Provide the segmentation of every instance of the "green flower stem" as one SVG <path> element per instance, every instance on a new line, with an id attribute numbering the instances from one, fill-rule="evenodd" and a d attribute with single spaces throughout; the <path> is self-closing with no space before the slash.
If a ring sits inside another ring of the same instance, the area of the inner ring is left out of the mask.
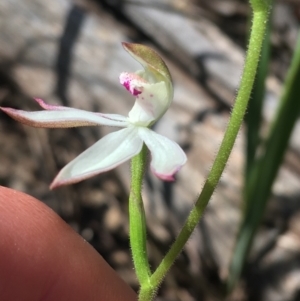
<path id="1" fill-rule="evenodd" d="M 269 3 L 265 0 L 252 0 L 251 3 L 253 10 L 253 21 L 245 64 L 239 90 L 225 134 L 218 153 L 211 170 L 200 195 L 183 228 L 169 251 L 150 279 L 153 288 L 157 288 L 160 284 L 194 230 L 200 219 L 219 181 L 227 162 L 235 141 L 244 117 L 254 81 L 259 60 L 262 45 L 264 38 L 269 9 Z M 139 299 L 144 301 L 152 299 Z"/>
<path id="2" fill-rule="evenodd" d="M 262 219 L 271 191 L 275 179 L 282 162 L 291 135 L 296 122 L 299 117 L 300 109 L 300 103 L 299 99 L 300 91 L 300 34 L 299 32 L 297 44 L 284 87 L 284 90 L 279 107 L 267 140 L 265 143 L 263 152 L 257 160 L 252 168 L 246 188 L 245 195 L 247 203 L 249 204 L 242 221 L 231 263 L 229 276 L 227 285 L 229 293 L 233 288 L 238 280 L 248 254 L 250 250 L 253 239 Z"/>
<path id="3" fill-rule="evenodd" d="M 149 283 L 151 273 L 148 261 L 146 243 L 146 223 L 143 202 L 141 194 L 143 177 L 145 168 L 145 164 L 147 155 L 147 149 L 144 145 L 140 153 L 134 157 L 131 162 L 132 175 L 131 178 L 131 187 L 129 199 L 129 220 L 130 242 L 132 255 L 135 269 L 137 277 L 141 286 Z"/>
<path id="4" fill-rule="evenodd" d="M 153 287 L 150 282 L 146 285 L 142 285 L 140 289 L 140 291 L 138 297 L 138 301 L 150 301 L 154 299 L 156 292 L 158 288 L 159 287 Z"/>

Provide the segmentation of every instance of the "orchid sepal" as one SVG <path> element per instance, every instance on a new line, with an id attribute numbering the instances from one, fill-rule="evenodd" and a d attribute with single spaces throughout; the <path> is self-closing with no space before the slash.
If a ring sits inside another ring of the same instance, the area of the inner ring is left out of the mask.
<path id="1" fill-rule="evenodd" d="M 136 60 L 146 69 L 148 68 L 153 72 L 157 73 L 164 77 L 167 82 L 172 83 L 172 80 L 171 75 L 167 66 L 160 56 L 158 55 L 156 51 L 155 51 L 149 47 L 140 44 L 130 43 L 123 42 L 122 45 L 125 50 Z"/>
<path id="2" fill-rule="evenodd" d="M 137 134 L 137 129 L 134 127 L 129 127 L 109 134 L 105 136 L 70 162 L 60 171 L 50 186 L 51 190 L 63 185 L 73 184 L 110 170 L 130 159 L 141 151 L 143 143 L 142 139 Z"/>
<path id="3" fill-rule="evenodd" d="M 35 99 L 40 106 L 46 110 L 42 111 L 36 111 L 30 112 L 21 110 L 17 110 L 12 108 L 6 108 L 0 107 L 0 109 L 10 116 L 14 119 L 22 123 L 33 127 L 46 128 L 66 128 L 84 126 L 91 126 L 104 125 L 111 126 L 124 127 L 128 125 L 127 117 L 121 115 L 113 114 L 101 114 L 73 108 L 55 105 L 49 105 L 40 99 Z"/>
<path id="4" fill-rule="evenodd" d="M 178 144 L 164 136 L 160 135 L 149 129 L 144 127 L 139 127 L 139 135 L 146 145 L 149 150 L 151 154 L 151 158 L 150 167 L 152 172 L 158 177 L 163 180 L 168 181 L 174 181 L 174 176 L 181 168 L 185 164 L 187 160 L 186 154 L 184 152 Z"/>

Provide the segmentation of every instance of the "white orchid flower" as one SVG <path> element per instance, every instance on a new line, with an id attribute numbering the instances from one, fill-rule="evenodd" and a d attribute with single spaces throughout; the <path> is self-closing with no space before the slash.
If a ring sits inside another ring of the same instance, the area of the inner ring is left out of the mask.
<path id="1" fill-rule="evenodd" d="M 173 176 L 185 163 L 187 159 L 184 152 L 177 143 L 149 129 L 166 111 L 170 105 L 173 97 L 173 88 L 170 74 L 166 65 L 156 52 L 146 46 L 135 44 L 123 43 L 124 49 L 143 65 L 144 69 L 135 73 L 121 73 L 120 82 L 130 93 L 136 97 L 135 103 L 127 117 L 121 115 L 96 113 L 63 106 L 49 105 L 40 99 L 36 99 L 37 103 L 45 110 L 30 112 L 8 108 L 0 109 L 19 122 L 35 127 L 56 128 L 66 128 L 70 127 L 103 125 L 121 127 L 125 129 L 108 134 L 93 145 L 73 160 L 62 169 L 51 184 L 50 189 L 63 185 L 75 183 L 109 170 L 110 170 L 140 153 L 144 142 L 151 153 L 151 169 L 154 174 L 163 180 L 170 181 L 174 180 Z"/>

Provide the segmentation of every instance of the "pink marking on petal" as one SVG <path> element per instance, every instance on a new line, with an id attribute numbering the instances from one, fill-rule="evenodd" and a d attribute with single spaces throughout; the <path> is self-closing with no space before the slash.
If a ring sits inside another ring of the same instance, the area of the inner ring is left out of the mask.
<path id="1" fill-rule="evenodd" d="M 180 167 L 177 167 L 173 173 L 169 174 L 164 174 L 156 172 L 152 167 L 151 170 L 156 176 L 162 180 L 166 181 L 171 182 L 175 181 L 175 179 L 174 175 L 180 170 L 182 166 L 178 166 Z"/>
<path id="2" fill-rule="evenodd" d="M 50 127 L 50 125 L 46 123 L 45 124 L 41 126 L 39 122 L 35 122 L 34 120 L 31 120 L 24 116 L 23 117 L 23 113 L 28 113 L 25 111 L 19 110 L 11 108 L 6 108 L 0 107 L 1 110 L 7 114 L 12 118 L 17 121 L 26 125 L 28 125 L 34 127 Z"/>
<path id="3" fill-rule="evenodd" d="M 135 96 L 136 96 L 142 93 L 143 92 L 136 89 L 133 89 L 133 93 L 131 93 Z"/>
<path id="4" fill-rule="evenodd" d="M 34 99 L 43 109 L 48 110 L 64 110 L 68 109 L 67 107 L 56 105 L 50 105 L 44 102 L 42 99 L 38 98 L 34 98 Z"/>
<path id="5" fill-rule="evenodd" d="M 154 174 L 159 178 L 162 180 L 166 181 L 171 182 L 175 181 L 174 174 L 176 173 L 168 174 L 163 174 L 156 172 L 152 167 L 151 170 L 153 173 Z"/>
<path id="6" fill-rule="evenodd" d="M 69 185 L 75 184 L 82 181 L 98 175 L 111 169 L 107 168 L 107 169 L 100 172 L 99 171 L 95 171 L 87 174 L 83 174 L 83 175 L 72 178 L 63 179 L 59 179 L 59 177 L 61 173 L 61 171 L 60 171 L 49 186 L 50 190 L 53 190 L 59 187 Z"/>
<path id="7" fill-rule="evenodd" d="M 125 81 L 124 80 L 123 85 L 128 91 L 130 91 L 130 85 L 129 81 Z"/>
<path id="8" fill-rule="evenodd" d="M 120 80 L 120 82 L 132 95 L 137 96 L 142 93 L 143 88 L 139 86 L 140 83 L 140 85 L 147 82 L 141 77 L 136 74 L 132 73 L 122 72 L 119 78 Z"/>
<path id="9" fill-rule="evenodd" d="M 13 114 L 16 110 L 17 112 L 17 110 L 12 108 L 0 107 L 0 111 L 1 110 L 9 115 Z"/>
<path id="10" fill-rule="evenodd" d="M 83 178 L 79 178 L 71 180 L 69 179 L 63 180 L 59 180 L 55 179 L 58 177 L 56 177 L 52 182 L 49 187 L 51 191 L 52 190 L 53 190 L 59 187 L 67 185 L 75 184 L 85 179 Z M 96 173 L 95 174 L 96 176 Z"/>
<path id="11" fill-rule="evenodd" d="M 175 181 L 175 177 L 174 179 L 173 175 L 166 175 L 155 173 L 156 176 L 165 181 L 171 182 Z"/>
<path id="12" fill-rule="evenodd" d="M 51 120 L 48 121 L 36 120 L 32 117 L 31 117 L 27 114 L 35 114 L 35 112 L 29 112 L 21 110 L 19 110 L 11 108 L 6 108 L 0 107 L 0 109 L 11 117 L 15 120 L 23 124 L 28 125 L 32 127 L 43 128 L 68 128 L 82 126 L 95 126 L 99 125 L 98 123 L 94 122 L 85 121 L 71 120 L 63 120 L 59 121 Z M 47 114 L 47 112 L 41 111 L 37 111 L 39 112 L 43 112 Z"/>

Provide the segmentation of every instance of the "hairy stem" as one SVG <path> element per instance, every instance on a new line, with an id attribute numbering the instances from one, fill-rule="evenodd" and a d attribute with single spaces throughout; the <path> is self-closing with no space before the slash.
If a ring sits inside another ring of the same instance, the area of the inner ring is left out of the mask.
<path id="1" fill-rule="evenodd" d="M 141 286 L 145 284 L 149 283 L 151 273 L 148 261 L 147 251 L 146 244 L 146 224 L 145 215 L 142 197 L 141 193 L 142 189 L 142 184 L 145 167 L 147 152 L 145 145 L 144 144 L 142 151 L 132 159 L 131 166 L 132 171 L 131 182 L 131 187 L 129 199 L 129 220 L 130 242 L 132 255 L 135 269 L 137 277 Z"/>
<path id="2" fill-rule="evenodd" d="M 265 34 L 266 24 L 268 17 L 269 6 L 266 0 L 251 0 L 253 11 L 253 20 L 248 49 L 241 81 L 240 86 L 232 112 L 223 140 L 211 170 L 205 183 L 202 191 L 176 240 L 157 269 L 150 278 L 151 284 L 155 289 L 159 286 L 168 271 L 183 248 L 199 221 L 218 183 L 225 167 L 232 149 L 244 117 L 254 81 L 259 60 L 261 49 Z"/>

